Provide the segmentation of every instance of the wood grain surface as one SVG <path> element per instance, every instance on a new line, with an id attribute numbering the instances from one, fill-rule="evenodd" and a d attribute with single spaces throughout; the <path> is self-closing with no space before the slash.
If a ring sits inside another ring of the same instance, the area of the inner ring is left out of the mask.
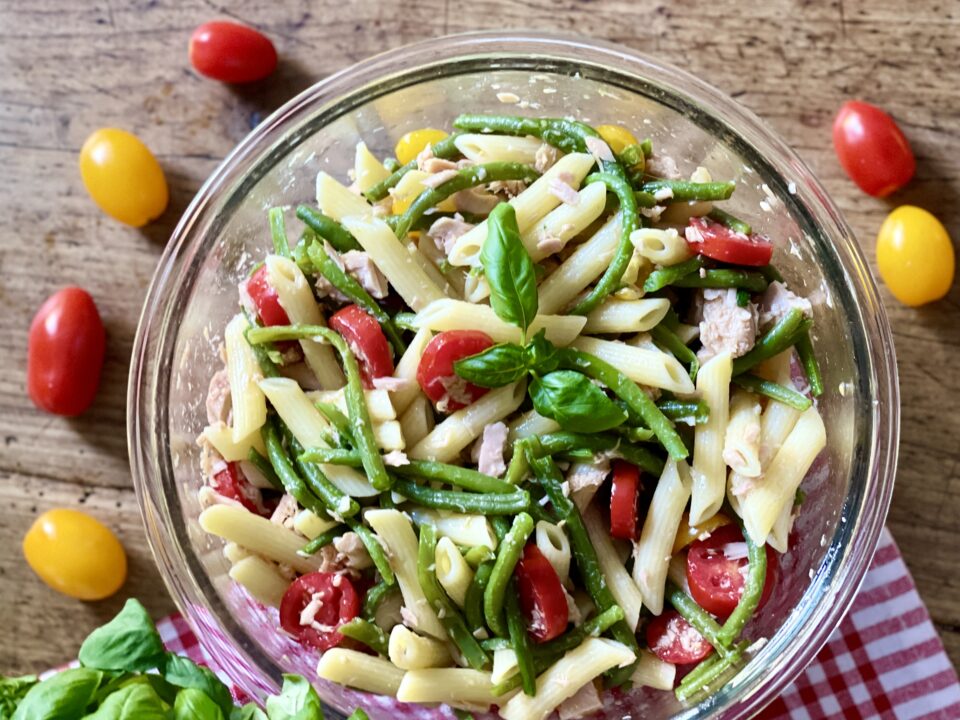
<path id="1" fill-rule="evenodd" d="M 181 211 L 220 159 L 264 116 L 311 83 L 373 53 L 423 38 L 476 29 L 532 28 L 572 31 L 621 43 L 689 69 L 758 113 L 804 157 L 844 211 L 872 262 L 874 235 L 890 206 L 908 202 L 928 208 L 960 239 L 960 8 L 954 3 L 935 0 L 712 2 L 629 0 L 352 0 L 249 0 L 222 4 L 214 0 L 0 0 L 0 305 L 0 590 L 0 673 L 38 671 L 73 658 L 83 636 L 115 612 L 123 597 L 87 605 L 54 594 L 29 571 L 20 552 L 21 537 L 39 512 L 54 506 L 84 507 L 118 531 L 131 557 L 131 575 L 121 595 L 142 597 L 156 615 L 173 610 L 147 550 L 129 473 L 125 439 L 126 373 L 139 310 L 156 261 Z M 960 349 L 960 290 L 955 286 L 946 300 L 916 311 L 900 306 L 883 290 L 896 338 L 902 389 L 902 438 L 897 486 L 889 523 L 955 664 L 960 660 L 960 441 L 960 372 L 955 359 Z M 93 409 L 80 419 L 64 420 L 36 411 L 25 394 L 26 328 L 44 297 L 65 284 L 81 284 L 95 295 L 110 336 L 102 388 Z M 138 232 L 101 214 L 85 194 L 77 169 L 77 154 L 87 134 L 102 126 L 119 126 L 137 133 L 159 157 L 171 186 L 172 202 L 161 220 Z M 896 116 L 919 158 L 916 180 L 888 202 L 865 197 L 842 173 L 832 151 L 829 127 L 840 102 L 855 96 L 878 103 Z M 189 67 L 186 49 L 189 33 L 199 22 L 230 17 L 256 26 L 273 37 L 282 58 L 278 73 L 263 83 L 235 90 L 201 78 Z"/>

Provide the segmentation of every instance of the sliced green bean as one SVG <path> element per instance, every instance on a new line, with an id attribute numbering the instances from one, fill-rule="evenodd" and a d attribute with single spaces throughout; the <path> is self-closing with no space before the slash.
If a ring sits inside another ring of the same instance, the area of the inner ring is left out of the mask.
<path id="1" fill-rule="evenodd" d="M 346 520 L 352 531 L 358 535 L 381 578 L 389 585 L 394 585 L 396 580 L 389 558 L 382 544 L 370 529 L 360 521 L 355 518 Z"/>
<path id="2" fill-rule="evenodd" d="M 681 701 L 685 701 L 706 689 L 739 661 L 749 644 L 745 641 L 733 649 L 726 657 L 715 653 L 707 658 L 685 677 L 675 691 L 676 697 Z"/>
<path id="3" fill-rule="evenodd" d="M 815 397 L 819 397 L 823 392 L 823 380 L 818 361 L 814 353 L 810 336 L 809 331 L 805 331 L 799 335 L 796 344 L 797 353 L 806 373 L 811 392 Z"/>
<path id="4" fill-rule="evenodd" d="M 471 469 L 439 462 L 412 460 L 407 464 L 392 469 L 394 473 L 406 477 L 416 477 L 431 480 L 436 480 L 474 492 L 485 493 L 512 493 L 516 490 L 515 486 L 503 480 Z"/>
<path id="5" fill-rule="evenodd" d="M 530 639 L 527 631 L 526 622 L 520 608 L 516 580 L 510 580 L 504 602 L 508 633 L 515 652 L 522 687 L 525 694 L 531 696 L 536 695 L 536 674 Z"/>
<path id="6" fill-rule="evenodd" d="M 341 524 L 324 532 L 308 542 L 298 553 L 305 556 L 311 556 L 326 546 L 330 544 L 338 537 L 342 536 L 347 530 L 347 526 Z"/>
<path id="7" fill-rule="evenodd" d="M 418 580 L 425 597 L 435 611 L 451 639 L 463 655 L 470 667 L 480 671 L 489 665 L 489 658 L 480 646 L 477 640 L 470 631 L 461 613 L 445 594 L 434 573 L 437 538 L 436 528 L 430 525 L 420 525 L 418 561 Z"/>
<path id="8" fill-rule="evenodd" d="M 338 627 L 337 631 L 347 637 L 362 643 L 384 657 L 388 657 L 388 638 L 385 632 L 376 624 L 363 618 L 357 617 Z"/>
<path id="9" fill-rule="evenodd" d="M 473 493 L 436 489 L 407 480 L 398 478 L 393 488 L 395 492 L 425 507 L 454 511 L 460 513 L 472 513 L 488 515 L 512 515 L 528 508 L 530 501 L 529 493 L 523 490 L 516 490 L 510 493 Z"/>
<path id="10" fill-rule="evenodd" d="M 503 541 L 510 529 L 510 522 L 505 516 L 499 515 L 489 518 L 494 531 L 494 533 L 499 543 Z"/>
<path id="11" fill-rule="evenodd" d="M 704 267 L 705 259 L 698 255 L 690 259 L 674 265 L 663 267 L 652 272 L 644 282 L 644 293 L 652 293 L 674 284 L 681 279 L 698 273 Z"/>
<path id="12" fill-rule="evenodd" d="M 680 180 L 657 179 L 646 182 L 641 186 L 641 191 L 656 195 L 660 191 L 668 190 L 672 193 L 668 198 L 664 198 L 661 202 L 698 201 L 717 201 L 729 199 L 735 189 L 735 182 L 712 182 L 702 183 Z"/>
<path id="13" fill-rule="evenodd" d="M 616 434 L 620 435 L 629 442 L 634 443 L 647 442 L 654 438 L 653 432 L 649 429 L 645 427 L 637 426 L 621 425 L 613 430 Z"/>
<path id="14" fill-rule="evenodd" d="M 498 650 L 513 649 L 513 643 L 509 638 L 497 637 L 480 640 L 480 645 L 488 652 L 495 652 Z"/>
<path id="15" fill-rule="evenodd" d="M 678 279 L 671 284 L 675 287 L 690 288 L 731 288 L 742 289 L 756 293 L 763 292 L 769 284 L 762 273 L 728 269 L 710 269 L 702 272 L 693 273 Z"/>
<path id="16" fill-rule="evenodd" d="M 361 708 L 356 708 L 346 720 L 369 720 L 369 717 L 365 711 Z"/>
<path id="17" fill-rule="evenodd" d="M 484 593 L 492 573 L 495 561 L 491 559 L 483 562 L 477 567 L 474 577 L 465 595 L 464 608 L 465 619 L 471 632 L 476 634 L 480 631 L 486 631 L 483 608 Z"/>
<path id="18" fill-rule="evenodd" d="M 296 471 L 281 443 L 280 436 L 275 420 L 269 419 L 260 430 L 271 463 L 286 492 L 292 496 L 301 506 L 316 513 L 323 515 L 327 514 L 329 506 L 315 495 Z"/>
<path id="19" fill-rule="evenodd" d="M 673 354 L 679 361 L 688 365 L 690 378 L 695 381 L 700 366 L 695 352 L 685 344 L 673 330 L 661 323 L 650 330 L 654 341 Z"/>
<path id="20" fill-rule="evenodd" d="M 396 158 L 392 157 L 385 157 L 382 161 L 382 163 L 388 172 L 392 173 L 399 169 L 401 166 L 399 162 Z"/>
<path id="21" fill-rule="evenodd" d="M 362 610 L 362 616 L 371 622 L 375 620 L 376 614 L 379 608 L 386 599 L 391 595 L 399 591 L 398 585 L 388 583 L 381 579 L 369 590 L 364 598 Z"/>
<path id="22" fill-rule="evenodd" d="M 720 639 L 721 627 L 713 617 L 680 588 L 668 583 L 667 588 L 667 596 L 674 609 L 713 647 L 715 651 L 724 656 L 729 654 L 728 644 Z"/>
<path id="23" fill-rule="evenodd" d="M 708 215 L 709 218 L 719 223 L 736 232 L 749 236 L 752 232 L 751 226 L 746 222 L 718 207 L 714 207 Z"/>
<path id="24" fill-rule="evenodd" d="M 418 167 L 417 160 L 412 160 L 393 171 L 390 176 L 365 192 L 364 195 L 369 201 L 374 202 L 381 200 L 387 196 L 391 188 L 395 187 L 406 173 Z M 459 134 L 453 134 L 432 145 L 431 151 L 435 157 L 443 159 L 451 159 L 461 154 L 454 143 Z"/>
<path id="25" fill-rule="evenodd" d="M 526 459 L 526 454 L 523 450 L 525 446 L 524 439 L 518 439 L 514 441 L 511 459 L 504 475 L 504 481 L 512 485 L 517 486 L 523 481 L 529 470 L 529 466 Z"/>
<path id="26" fill-rule="evenodd" d="M 417 220 L 426 212 L 457 192 L 496 181 L 511 181 L 516 180 L 532 182 L 539 177 L 539 173 L 528 165 L 520 163 L 497 162 L 470 166 L 459 170 L 447 181 L 437 187 L 427 189 L 419 194 L 397 221 L 394 230 L 398 238 L 403 239 Z"/>
<path id="27" fill-rule="evenodd" d="M 284 257 L 291 257 L 291 253 L 286 233 L 283 209 L 279 207 L 274 207 L 269 210 L 268 215 L 271 235 L 275 253 Z"/>
<path id="28" fill-rule="evenodd" d="M 352 449 L 315 447 L 305 451 L 299 458 L 305 462 L 324 464 L 340 465 L 357 468 L 362 467 L 362 460 L 359 451 Z"/>
<path id="29" fill-rule="evenodd" d="M 356 500 L 348 496 L 330 481 L 318 466 L 301 460 L 303 448 L 297 440 L 290 433 L 287 440 L 297 468 L 305 479 L 311 491 L 325 503 L 330 512 L 344 518 L 349 518 L 359 513 L 360 507 Z"/>
<path id="30" fill-rule="evenodd" d="M 339 252 L 346 252 L 352 250 L 363 250 L 362 246 L 350 232 L 338 222 L 327 216 L 315 208 L 305 205 L 299 205 L 296 214 L 299 219 L 318 235 L 327 241 Z"/>
<path id="31" fill-rule="evenodd" d="M 805 410 L 810 407 L 812 403 L 810 399 L 793 389 L 772 381 L 764 379 L 752 374 L 747 373 L 732 379 L 734 383 L 750 391 L 767 397 L 801 411 Z"/>
<path id="32" fill-rule="evenodd" d="M 653 153 L 653 146 L 651 138 L 646 138 L 640 142 L 640 146 L 644 154 L 647 158 L 651 157 Z"/>
<path id="33" fill-rule="evenodd" d="M 469 548 L 463 555 L 465 561 L 475 570 L 485 561 L 495 558 L 495 554 L 491 548 L 486 545 L 480 545 Z"/>
<path id="34" fill-rule="evenodd" d="M 748 551 L 748 568 L 741 597 L 734 611 L 722 625 L 716 639 L 723 645 L 729 645 L 735 641 L 758 607 L 763 593 L 766 578 L 767 564 L 767 557 L 765 544 L 757 544 L 750 538 L 749 533 L 743 532 Z"/>
<path id="35" fill-rule="evenodd" d="M 694 401 L 682 401 L 670 399 L 658 401 L 657 406 L 665 416 L 673 420 L 680 420 L 692 418 L 696 424 L 702 424 L 707 422 L 709 418 L 709 407 L 706 402 L 702 400 Z"/>
<path id="36" fill-rule="evenodd" d="M 767 265 L 762 267 L 757 268 L 757 272 L 760 272 L 770 283 L 775 282 L 784 282 L 784 278 L 774 265 Z"/>
<path id="37" fill-rule="evenodd" d="M 497 556 L 492 573 L 484 593 L 484 615 L 487 625 L 494 634 L 501 636 L 507 636 L 507 628 L 504 623 L 503 612 L 504 598 L 510 578 L 523 552 L 524 546 L 534 527 L 534 521 L 529 514 L 522 512 L 515 517 L 510 530 L 498 547 Z"/>
<path id="38" fill-rule="evenodd" d="M 255 320 L 250 314 L 245 312 L 249 326 L 244 332 L 244 336 L 255 355 L 263 377 L 279 377 L 280 373 L 277 364 L 270 358 L 270 345 L 259 344 L 251 342 L 249 336 L 252 331 L 260 327 Z"/>
<path id="39" fill-rule="evenodd" d="M 749 291 L 741 289 L 737 289 L 736 294 L 736 302 L 737 306 L 742 308 L 747 307 L 751 299 L 751 295 Z"/>
<path id="40" fill-rule="evenodd" d="M 629 168 L 631 172 L 644 172 L 646 157 L 644 153 L 643 148 L 640 144 L 634 144 L 626 147 L 617 156 L 618 161 L 626 168 Z"/>
<path id="41" fill-rule="evenodd" d="M 355 445 L 353 434 L 349 419 L 333 403 L 319 402 L 315 402 L 314 405 L 317 409 L 333 426 L 339 436 L 339 442 L 335 445 L 342 446 L 345 439 L 350 445 Z"/>
<path id="42" fill-rule="evenodd" d="M 410 330 L 416 332 L 419 328 L 415 323 L 416 313 L 408 312 L 398 312 L 393 317 L 394 324 L 398 327 L 406 330 Z"/>
<path id="43" fill-rule="evenodd" d="M 746 372 L 760 363 L 777 355 L 793 345 L 799 335 L 806 329 L 803 311 L 798 308 L 793 308 L 759 339 L 752 350 L 733 361 L 733 375 L 737 376 Z"/>
<path id="44" fill-rule="evenodd" d="M 268 459 L 263 456 L 256 448 L 251 447 L 248 453 L 247 459 L 270 483 L 277 490 L 283 491 L 283 485 Z"/>
<path id="45" fill-rule="evenodd" d="M 663 469 L 664 461 L 645 448 L 635 446 L 624 442 L 624 438 L 617 434 L 607 433 L 590 435 L 568 432 L 556 432 L 540 436 L 535 443 L 528 443 L 530 450 L 541 457 L 562 454 L 575 454 L 590 462 L 598 453 L 608 453 L 612 456 L 621 458 L 636 465 L 647 472 L 659 476 Z"/>

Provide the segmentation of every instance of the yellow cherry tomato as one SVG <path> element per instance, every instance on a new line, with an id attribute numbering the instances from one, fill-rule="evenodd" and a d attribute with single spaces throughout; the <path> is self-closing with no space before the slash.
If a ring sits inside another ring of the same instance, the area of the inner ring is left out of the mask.
<path id="1" fill-rule="evenodd" d="M 617 156 L 630 146 L 638 144 L 638 141 L 632 133 L 621 126 L 615 125 L 600 125 L 596 129 L 600 136 Z"/>
<path id="2" fill-rule="evenodd" d="M 942 223 L 933 215 L 922 208 L 906 205 L 897 208 L 887 216 L 877 236 L 876 255 L 880 275 L 896 299 L 907 306 L 919 306 L 942 298 L 949 290 L 953 282 L 955 267 L 954 251 L 950 237 Z"/>
<path id="3" fill-rule="evenodd" d="M 79 164 L 84 185 L 94 202 L 107 214 L 123 223 L 136 227 L 142 226 L 161 215 L 168 203 L 168 190 L 163 171 L 153 154 L 135 135 L 119 129 L 105 128 L 96 131 L 88 137 L 81 150 Z"/>
<path id="4" fill-rule="evenodd" d="M 90 515 L 71 509 L 52 509 L 39 516 L 23 538 L 23 550 L 26 560 L 35 573 L 51 588 L 66 595 L 82 600 L 99 600 L 114 594 L 122 585 L 126 577 L 127 563 L 124 549 L 112 531 Z"/>
<path id="5" fill-rule="evenodd" d="M 689 517 L 687 513 L 684 513 L 679 526 L 671 554 L 676 554 L 691 544 L 697 539 L 712 532 L 717 528 L 731 523 L 731 520 L 724 514 L 718 513 L 695 527 L 689 525 Z"/>
<path id="6" fill-rule="evenodd" d="M 395 149 L 395 157 L 402 166 L 416 159 L 417 155 L 429 144 L 435 144 L 448 136 L 445 131 L 429 128 L 425 128 L 407 132 L 397 143 Z"/>

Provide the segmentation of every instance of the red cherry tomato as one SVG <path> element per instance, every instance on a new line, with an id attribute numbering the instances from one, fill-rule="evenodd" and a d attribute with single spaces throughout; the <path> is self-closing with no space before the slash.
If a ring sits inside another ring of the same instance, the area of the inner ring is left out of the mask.
<path id="1" fill-rule="evenodd" d="M 557 637 L 565 631 L 569 618 L 569 607 L 558 576 L 553 567 L 535 544 L 526 544 L 522 558 L 518 562 L 515 570 L 521 608 L 528 622 L 528 632 L 535 642 L 542 643 Z"/>
<path id="2" fill-rule="evenodd" d="M 246 283 L 246 291 L 253 303 L 259 318 L 265 326 L 289 325 L 289 317 L 281 305 L 276 291 L 268 282 L 266 265 L 262 265 L 249 278 Z"/>
<path id="3" fill-rule="evenodd" d="M 734 231 L 720 224 L 703 217 L 692 217 L 686 232 L 687 243 L 691 252 L 726 263 L 749 266 L 763 266 L 769 264 L 773 254 L 773 246 L 765 237 L 752 234 L 748 235 Z"/>
<path id="4" fill-rule="evenodd" d="M 215 472 L 210 481 L 210 487 L 220 495 L 240 503 L 251 512 L 259 515 L 268 516 L 270 513 L 264 505 L 262 495 L 259 489 L 247 480 L 239 469 L 236 462 L 228 462 Z"/>
<path id="5" fill-rule="evenodd" d="M 646 628 L 646 637 L 649 649 L 663 661 L 675 664 L 686 664 L 698 662 L 706 658 L 713 649 L 709 642 L 676 611 L 670 609 L 653 618 Z"/>
<path id="6" fill-rule="evenodd" d="M 337 646 L 344 640 L 344 636 L 336 631 L 338 627 L 359 615 L 361 600 L 349 578 L 342 574 L 323 572 L 314 572 L 297 578 L 288 588 L 281 601 L 279 612 L 281 627 L 303 643 L 324 651 Z M 312 620 L 306 624 L 301 624 L 304 611 L 309 606 L 316 607 L 316 612 L 312 614 Z"/>
<path id="7" fill-rule="evenodd" d="M 214 21 L 199 26 L 192 34 L 189 45 L 190 62 L 198 72 L 212 79 L 228 83 L 242 83 L 251 82 L 265 78 L 275 70 L 278 58 L 273 44 L 266 36 L 250 27 L 232 22 Z"/>
<path id="8" fill-rule="evenodd" d="M 37 407 L 51 413 L 66 416 L 76 416 L 88 408 L 94 399 L 99 384 L 105 352 L 105 329 L 93 299 L 86 291 L 76 287 L 68 287 L 57 292 L 45 301 L 34 317 L 29 330 L 27 367 L 28 393 Z"/>
<path id="9" fill-rule="evenodd" d="M 639 469 L 635 466 L 619 459 L 613 463 L 613 477 L 611 489 L 610 508 L 610 536 L 625 540 L 636 540 L 637 522 L 637 503 L 640 486 L 640 480 Z"/>
<path id="10" fill-rule="evenodd" d="M 464 330 L 452 330 L 439 333 L 433 337 L 424 350 L 417 370 L 417 380 L 424 392 L 441 412 L 453 412 L 469 405 L 487 393 L 488 389 L 477 386 L 462 379 L 454 371 L 454 362 L 478 353 L 494 345 L 492 338 L 480 331 Z"/>
<path id="11" fill-rule="evenodd" d="M 833 124 L 833 143 L 840 163 L 850 178 L 867 194 L 877 197 L 884 197 L 904 186 L 914 175 L 916 162 L 908 141 L 894 120 L 880 108 L 861 101 L 847 101 L 840 109 Z"/>
<path id="12" fill-rule="evenodd" d="M 358 361 L 364 386 L 369 389 L 373 387 L 372 379 L 393 375 L 394 367 L 390 346 L 378 322 L 358 305 L 348 305 L 329 318 L 329 326 L 343 337 Z"/>
<path id="13" fill-rule="evenodd" d="M 706 539 L 693 541 L 688 552 L 686 573 L 692 598 L 704 609 L 722 619 L 728 617 L 736 607 L 742 595 L 745 582 L 744 568 L 748 565 L 744 539 L 740 529 L 735 523 L 716 528 Z M 776 580 L 778 565 L 776 553 L 767 545 L 767 566 L 766 579 L 759 607 L 763 606 L 769 598 Z M 734 558 L 726 557 L 733 550 Z"/>

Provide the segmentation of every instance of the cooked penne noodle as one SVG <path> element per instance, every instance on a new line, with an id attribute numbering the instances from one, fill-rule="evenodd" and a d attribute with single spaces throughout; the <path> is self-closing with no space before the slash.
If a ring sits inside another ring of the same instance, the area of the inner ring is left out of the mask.
<path id="1" fill-rule="evenodd" d="M 521 329 L 500 319 L 490 306 L 449 299 L 442 299 L 429 305 L 417 314 L 413 321 L 417 328 L 438 331 L 465 329 L 479 330 L 487 334 L 496 342 L 508 342 L 519 343 L 523 337 Z M 559 346 L 569 345 L 580 333 L 586 321 L 585 317 L 539 314 L 534 319 L 527 332 L 527 336 L 533 336 L 541 330 L 545 330 L 547 339 Z"/>
<path id="2" fill-rule="evenodd" d="M 676 676 L 676 665 L 661 660 L 652 653 L 646 650 L 641 650 L 638 656 L 639 661 L 631 677 L 631 681 L 635 687 L 650 687 L 655 689 L 669 691 L 673 689 Z"/>
<path id="3" fill-rule="evenodd" d="M 316 201 L 321 212 L 340 223 L 345 216 L 363 217 L 373 214 L 373 207 L 361 196 L 351 191 L 345 186 L 322 170 L 318 174 L 316 182 Z"/>
<path id="4" fill-rule="evenodd" d="M 536 138 L 489 134 L 463 134 L 457 137 L 455 144 L 458 150 L 468 159 L 477 164 L 484 164 L 494 162 L 506 162 L 521 163 L 533 165 L 536 161 L 537 152 L 544 143 Z"/>
<path id="5" fill-rule="evenodd" d="M 365 143 L 361 141 L 357 143 L 355 154 L 354 168 L 356 187 L 362 194 L 387 178 L 390 174 L 380 161 L 370 152 Z"/>
<path id="6" fill-rule="evenodd" d="M 258 386 L 258 381 L 263 377 L 255 354 L 247 342 L 244 333 L 250 325 L 242 314 L 237 314 L 227 325 L 224 332 L 224 339 L 227 370 L 230 387 L 232 414 L 232 441 L 236 444 L 246 440 L 252 433 L 258 432 L 266 420 L 266 403 L 264 395 Z"/>
<path id="7" fill-rule="evenodd" d="M 603 214 L 606 198 L 606 186 L 602 183 L 593 183 L 582 189 L 577 195 L 577 202 L 573 204 L 562 203 L 533 225 L 522 237 L 522 241 L 533 261 L 537 262 L 562 250 L 567 243 L 587 228 Z"/>
<path id="8" fill-rule="evenodd" d="M 251 556 L 250 552 L 236 543 L 232 542 L 226 542 L 223 548 L 223 555 L 232 565 L 247 557 Z"/>
<path id="9" fill-rule="evenodd" d="M 259 432 L 252 432 L 238 442 L 234 442 L 232 428 L 221 422 L 207 426 L 201 434 L 217 451 L 226 462 L 243 461 L 247 459 L 250 449 L 255 449 L 262 454 L 265 454 L 265 448 Z"/>
<path id="10" fill-rule="evenodd" d="M 397 667 L 403 670 L 418 670 L 449 665 L 451 661 L 450 653 L 446 644 L 435 639 L 416 634 L 401 624 L 393 626 L 390 633 L 388 647 L 388 655 L 391 662 Z"/>
<path id="11" fill-rule="evenodd" d="M 317 673 L 320 678 L 360 690 L 395 697 L 405 674 L 404 671 L 396 667 L 388 660 L 358 651 L 338 647 L 323 652 L 317 667 Z"/>
<path id="12" fill-rule="evenodd" d="M 408 344 L 406 351 L 397 362 L 393 377 L 406 381 L 406 385 L 391 393 L 392 404 L 398 416 L 403 414 L 416 397 L 422 394 L 417 379 L 417 370 L 424 350 L 432 338 L 432 334 L 429 329 L 420 329 Z"/>
<path id="13" fill-rule="evenodd" d="M 431 432 L 435 426 L 435 421 L 432 406 L 426 395 L 420 394 L 409 405 L 400 418 L 400 425 L 405 445 L 412 448 Z"/>
<path id="14" fill-rule="evenodd" d="M 414 242 L 408 242 L 406 245 L 407 250 L 417 265 L 423 272 L 441 292 L 443 296 L 456 299 L 460 297 L 460 293 L 451 285 L 446 276 L 428 256 L 428 255 L 420 250 L 418 244 Z M 424 247 L 428 246 L 425 242 Z"/>
<path id="15" fill-rule="evenodd" d="M 649 331 L 662 321 L 670 307 L 670 302 L 666 297 L 634 300 L 621 300 L 609 299 L 587 315 L 587 322 L 583 329 L 583 333 L 594 334 L 612 333 L 617 334 Z"/>
<path id="16" fill-rule="evenodd" d="M 388 391 L 381 389 L 365 389 L 364 394 L 369 415 L 372 422 L 383 422 L 397 419 L 397 413 Z M 331 391 L 310 391 L 306 393 L 307 398 L 314 403 L 321 402 L 334 405 L 344 414 L 348 413 L 347 405 L 344 390 L 342 389 Z"/>
<path id="17" fill-rule="evenodd" d="M 299 511 L 294 518 L 293 526 L 296 531 L 307 538 L 312 540 L 327 531 L 337 526 L 339 523 L 335 520 L 319 517 L 311 511 L 305 509 Z"/>
<path id="18" fill-rule="evenodd" d="M 481 515 L 466 515 L 443 511 L 414 508 L 409 512 L 418 524 L 428 523 L 436 527 L 438 534 L 442 537 L 446 537 L 458 545 L 467 547 L 486 546 L 493 550 L 497 549 L 497 539 L 486 517 Z"/>
<path id="19" fill-rule="evenodd" d="M 595 507 L 590 507 L 583 515 L 584 523 L 597 556 L 600 568 L 607 586 L 624 612 L 626 622 L 635 632 L 643 602 L 640 590 L 626 569 L 614 544 L 609 532 Z"/>
<path id="20" fill-rule="evenodd" d="M 447 537 L 441 537 L 437 544 L 435 554 L 436 575 L 440 584 L 449 596 L 458 606 L 463 607 L 467 591 L 474 577 L 474 572 L 464 559 L 456 545 Z"/>
<path id="21" fill-rule="evenodd" d="M 757 396 L 744 390 L 736 390 L 730 398 L 729 419 L 724 440 L 723 459 L 732 471 L 746 477 L 757 477 L 761 474 L 760 452 L 761 430 L 761 408 Z"/>
<path id="22" fill-rule="evenodd" d="M 397 699 L 403 702 L 430 703 L 445 703 L 455 706 L 471 705 L 488 706 L 504 700 L 492 694 L 493 685 L 490 673 L 464 668 L 430 668 L 426 669 L 407 671 L 397 691 Z"/>
<path id="23" fill-rule="evenodd" d="M 280 563 L 288 565 L 299 572 L 307 573 L 319 570 L 322 561 L 319 556 L 304 557 L 297 552 L 306 544 L 302 536 L 265 518 L 250 512 L 240 505 L 222 505 L 210 506 L 199 515 L 200 527 L 207 532 L 244 547 L 251 552 Z"/>
<path id="24" fill-rule="evenodd" d="M 694 384 L 686 370 L 673 356 L 658 350 L 635 347 L 619 342 L 586 337 L 580 337 L 572 343 L 572 347 L 593 355 L 611 364 L 630 379 L 640 384 L 658 388 L 685 395 L 693 393 L 695 389 Z"/>
<path id="25" fill-rule="evenodd" d="M 491 680 L 496 684 L 501 682 L 514 674 L 518 671 L 518 662 L 516 652 L 512 649 L 507 648 L 496 650 L 493 655 L 493 664 L 491 674 Z"/>
<path id="26" fill-rule="evenodd" d="M 242 585 L 254 599 L 267 606 L 279 608 L 283 596 L 291 582 L 279 572 L 276 565 L 255 555 L 249 555 L 233 564 L 228 574 L 230 578 Z"/>
<path id="27" fill-rule="evenodd" d="M 726 468 L 723 457 L 723 449 L 729 410 L 730 383 L 732 372 L 732 359 L 729 353 L 722 353 L 712 358 L 701 367 L 697 375 L 696 390 L 709 408 L 709 416 L 707 422 L 695 426 L 692 472 L 693 483 L 689 521 L 691 525 L 696 525 L 710 518 L 719 510 L 724 498 L 726 485 Z"/>
<path id="28" fill-rule="evenodd" d="M 663 266 L 668 266 L 680 263 L 690 258 L 692 254 L 684 237 L 674 228 L 663 229 L 641 228 L 631 233 L 630 240 L 640 255 L 655 264 Z"/>
<path id="29" fill-rule="evenodd" d="M 593 236 L 581 245 L 555 270 L 538 287 L 539 312 L 545 314 L 559 313 L 579 294 L 584 290 L 606 270 L 612 260 L 620 239 L 620 217 L 616 216 L 604 224 Z"/>
<path id="30" fill-rule="evenodd" d="M 541 435 L 554 432 L 560 429 L 560 425 L 553 419 L 544 417 L 535 410 L 529 410 L 521 415 L 510 424 L 510 433 L 509 438 L 510 442 L 534 435 Z"/>
<path id="31" fill-rule="evenodd" d="M 397 420 L 388 421 L 374 424 L 373 429 L 375 439 L 379 448 L 388 452 L 398 450 L 404 450 L 406 446 L 405 440 L 401 425 Z"/>
<path id="32" fill-rule="evenodd" d="M 562 584 L 566 583 L 569 577 L 569 571 L 571 559 L 571 549 L 569 541 L 563 529 L 557 525 L 540 519 L 535 526 L 535 541 L 538 548 L 548 561 L 556 572 Z"/>

